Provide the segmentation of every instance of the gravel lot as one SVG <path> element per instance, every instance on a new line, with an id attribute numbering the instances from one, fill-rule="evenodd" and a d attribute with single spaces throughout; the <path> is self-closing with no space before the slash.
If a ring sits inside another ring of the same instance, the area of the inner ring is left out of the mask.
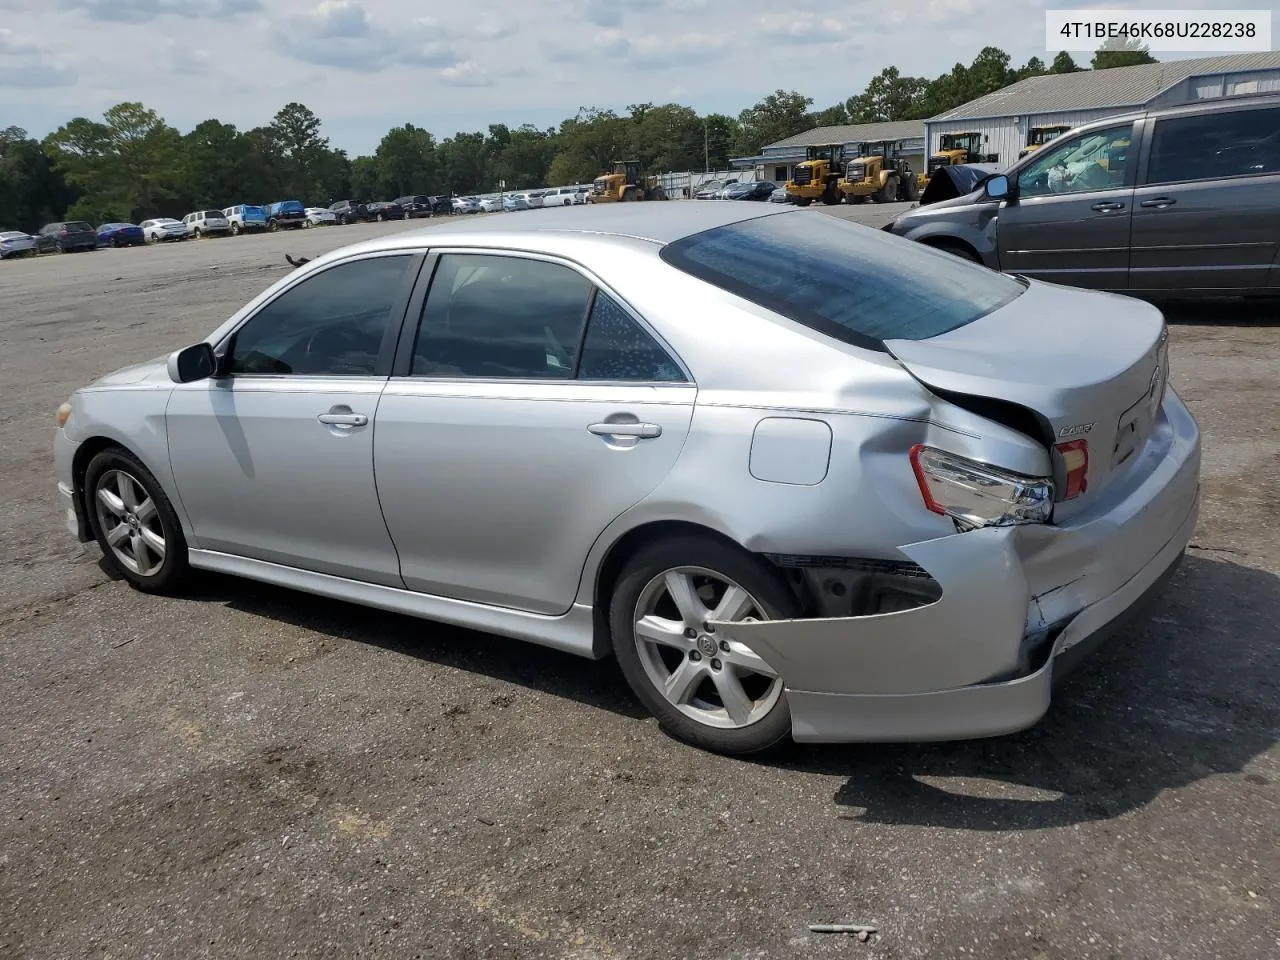
<path id="1" fill-rule="evenodd" d="M 476 958 L 983 958 L 1016 960 L 1276 957 L 1280 951 L 1280 579 L 1280 431 L 1275 414 L 1280 351 L 1276 312 L 1212 307 L 1178 311 L 1173 336 L 1174 380 L 1205 430 L 1204 508 L 1193 548 L 1152 621 L 1105 648 L 1063 690 L 1047 720 L 1033 731 L 1000 740 L 944 745 L 796 749 L 766 764 L 699 754 L 663 737 L 636 706 L 612 663 L 592 663 L 494 637 L 365 610 L 255 584 L 210 576 L 186 599 L 147 598 L 112 580 L 64 531 L 54 495 L 50 445 L 55 407 L 92 377 L 192 342 L 287 269 L 282 253 L 307 254 L 410 225 L 401 222 L 0 263 L 0 486 L 0 613 L 6 665 L 0 673 L 0 956 L 19 958 L 385 957 Z M 808 933 L 808 921 L 874 922 L 881 932 L 869 941 Z M 828 211 L 881 225 L 894 210 L 864 205 Z"/>

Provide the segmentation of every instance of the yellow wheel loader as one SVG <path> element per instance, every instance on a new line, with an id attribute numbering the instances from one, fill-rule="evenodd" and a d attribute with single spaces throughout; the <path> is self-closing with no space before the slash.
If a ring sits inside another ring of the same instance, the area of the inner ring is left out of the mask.
<path id="1" fill-rule="evenodd" d="M 657 183 L 656 177 L 642 177 L 639 160 L 613 161 L 613 170 L 596 178 L 593 182 L 589 198 L 590 203 L 626 202 L 668 200 L 665 189 Z"/>
<path id="2" fill-rule="evenodd" d="M 1060 136 L 1072 128 L 1068 124 L 1042 127 L 1033 127 L 1028 133 L 1027 144 L 1018 154 L 1019 160 Z"/>
<path id="3" fill-rule="evenodd" d="M 942 134 L 940 141 L 940 149 L 929 157 L 927 171 L 930 175 L 937 167 L 971 163 L 999 163 L 997 154 L 983 154 L 982 147 L 988 138 L 979 132 L 962 132 L 964 133 Z"/>
<path id="4" fill-rule="evenodd" d="M 905 160 L 895 159 L 892 155 L 894 140 L 861 144 L 858 156 L 848 160 L 845 166 L 845 176 L 839 181 L 839 189 L 850 202 L 857 203 L 865 202 L 869 198 L 877 202 L 914 201 L 918 196 L 918 181 Z"/>
<path id="5" fill-rule="evenodd" d="M 820 200 L 825 204 L 832 205 L 841 203 L 844 197 L 839 186 L 845 158 L 845 144 L 822 144 L 807 147 L 805 160 L 797 164 L 792 179 L 785 184 L 786 192 L 798 206 L 807 206 L 815 200 Z"/>

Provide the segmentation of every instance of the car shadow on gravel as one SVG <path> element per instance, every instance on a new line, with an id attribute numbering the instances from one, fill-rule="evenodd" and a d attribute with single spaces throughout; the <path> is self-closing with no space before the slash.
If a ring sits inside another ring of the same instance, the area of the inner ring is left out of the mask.
<path id="1" fill-rule="evenodd" d="M 637 719 L 648 716 L 631 695 L 613 661 L 598 662 L 523 641 L 360 606 L 228 576 L 205 574 L 200 577 L 186 598 L 198 602 L 219 603 L 248 614 L 290 624 L 329 637 L 363 643 L 414 658 L 501 680 Z"/>
<path id="2" fill-rule="evenodd" d="M 1237 299 L 1159 302 L 1155 304 L 1162 310 L 1168 323 L 1173 324 L 1213 326 L 1266 327 L 1280 325 L 1280 300 Z"/>
<path id="3" fill-rule="evenodd" d="M 835 804 L 848 809 L 840 817 L 865 823 L 926 826 L 986 831 L 1043 829 L 1116 817 L 1149 803 L 1158 793 L 1216 775 L 1237 774 L 1280 739 L 1280 646 L 1275 641 L 1275 624 L 1280 622 L 1280 578 L 1264 571 L 1192 552 L 1157 600 L 1147 619 L 1105 645 L 1059 688 L 1048 716 L 1033 729 L 1003 738 L 939 744 L 796 748 L 778 764 L 794 770 L 849 777 L 834 794 Z M 1248 780 L 1265 786 L 1269 781 L 1260 774 L 1248 773 Z"/>

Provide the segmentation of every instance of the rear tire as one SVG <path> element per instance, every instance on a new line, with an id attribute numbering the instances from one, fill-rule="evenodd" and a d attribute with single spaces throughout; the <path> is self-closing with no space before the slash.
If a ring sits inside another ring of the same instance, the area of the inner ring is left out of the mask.
<path id="1" fill-rule="evenodd" d="M 743 646 L 720 638 L 698 621 L 712 615 L 709 607 L 724 604 L 720 619 L 790 619 L 798 615 L 800 606 L 778 572 L 762 559 L 711 538 L 683 536 L 645 546 L 626 563 L 610 599 L 609 620 L 613 647 L 625 679 L 667 734 L 700 748 L 731 755 L 745 755 L 770 750 L 789 738 L 791 718 L 784 685 L 775 671 Z M 637 631 L 638 621 L 651 624 L 642 637 Z M 668 695 L 673 681 L 684 689 Z"/>
<path id="2" fill-rule="evenodd" d="M 159 483 L 138 459 L 122 448 L 108 448 L 95 455 L 87 466 L 84 488 L 85 507 L 92 531 L 110 568 L 137 589 L 151 593 L 173 593 L 189 575 L 187 544 L 175 511 Z"/>
<path id="3" fill-rule="evenodd" d="M 897 196 L 897 177 L 889 177 L 875 196 L 876 203 L 885 203 L 892 202 Z"/>
<path id="4" fill-rule="evenodd" d="M 194 239 L 198 240 L 202 239 L 202 233 L 199 228 L 195 228 L 192 234 Z"/>
<path id="5" fill-rule="evenodd" d="M 811 205 L 813 199 L 802 197 L 796 197 L 794 202 L 797 206 L 804 207 Z"/>
<path id="6" fill-rule="evenodd" d="M 230 232 L 232 236 L 239 236 L 242 231 L 238 222 L 233 222 L 230 228 Z"/>

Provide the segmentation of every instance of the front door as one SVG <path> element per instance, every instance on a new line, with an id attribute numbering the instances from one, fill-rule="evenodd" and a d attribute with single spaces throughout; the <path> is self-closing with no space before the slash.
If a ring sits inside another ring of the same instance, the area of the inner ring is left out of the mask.
<path id="1" fill-rule="evenodd" d="M 1132 231 L 1131 289 L 1155 294 L 1179 291 L 1243 292 L 1271 286 L 1280 237 L 1275 200 L 1280 197 L 1280 108 L 1237 109 L 1218 107 L 1213 112 L 1156 120 L 1143 183 L 1136 189 Z"/>
<path id="2" fill-rule="evenodd" d="M 349 260 L 310 275 L 268 302 L 240 325 L 225 348 L 225 375 L 176 387 L 166 413 L 171 462 L 181 501 L 191 521 L 197 547 L 387 585 L 402 586 L 395 551 L 382 518 L 373 475 L 374 418 L 387 375 L 416 257 L 405 254 Z"/>
<path id="3" fill-rule="evenodd" d="M 491 254 L 451 253 L 440 256 L 417 333 L 386 389 L 377 413 L 376 476 L 383 509 L 400 557 L 405 586 L 424 593 L 546 614 L 562 614 L 571 607 L 588 553 L 609 523 L 652 491 L 674 467 L 689 428 L 696 390 L 680 365 L 638 319 L 576 269 L 545 259 Z"/>
<path id="4" fill-rule="evenodd" d="M 1002 205 L 996 225 L 1001 271 L 1062 284 L 1108 290 L 1124 290 L 1128 287 L 1130 229 L 1133 195 L 1130 147 L 1133 125 L 1125 124 L 1045 145 L 1017 175 L 1016 197 Z"/>

